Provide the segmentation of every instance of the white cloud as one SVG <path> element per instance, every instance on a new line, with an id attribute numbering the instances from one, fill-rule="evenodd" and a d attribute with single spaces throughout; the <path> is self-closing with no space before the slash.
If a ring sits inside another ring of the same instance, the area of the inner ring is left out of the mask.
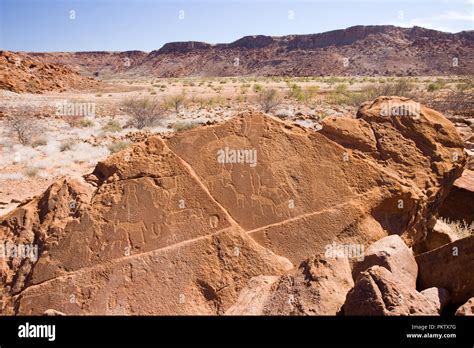
<path id="1" fill-rule="evenodd" d="M 468 12 L 461 12 L 450 10 L 442 14 L 425 17 L 414 18 L 406 20 L 401 20 L 390 22 L 390 24 L 402 27 L 411 27 L 416 26 L 448 32 L 456 32 L 460 30 L 453 30 L 452 25 L 456 22 L 471 22 L 472 26 L 473 27 L 469 29 L 474 29 L 474 11 Z"/>
<path id="2" fill-rule="evenodd" d="M 440 20 L 451 20 L 466 21 L 470 21 L 474 23 L 474 11 L 469 14 L 470 13 L 462 13 L 455 11 L 446 11 L 448 12 L 444 15 L 438 16 Z"/>

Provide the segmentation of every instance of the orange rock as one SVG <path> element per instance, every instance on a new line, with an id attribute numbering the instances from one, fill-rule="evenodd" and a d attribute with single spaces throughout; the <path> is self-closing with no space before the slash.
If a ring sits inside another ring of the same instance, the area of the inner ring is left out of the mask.
<path id="1" fill-rule="evenodd" d="M 333 128 L 331 136 L 288 124 L 260 113 L 244 113 L 224 123 L 178 133 L 164 140 L 155 136 L 113 155 L 97 165 L 93 173 L 86 177 L 88 183 L 60 180 L 43 194 L 25 203 L 0 219 L 0 241 L 29 242 L 39 244 L 39 258 L 36 263 L 16 259 L 1 266 L 7 269 L 2 279 L 2 295 L 11 313 L 40 315 L 50 308 L 68 314 L 223 314 L 237 303 L 252 303 L 252 293 L 241 293 L 252 278 L 260 276 L 294 277 L 301 288 L 307 281 L 316 286 L 300 298 L 306 309 L 297 313 L 334 313 L 343 301 L 345 292 L 351 287 L 350 270 L 339 274 L 336 270 L 349 269 L 341 264 L 325 264 L 324 252 L 330 245 L 365 247 L 389 234 L 397 234 L 414 249 L 424 240 L 429 221 L 463 167 L 462 142 L 451 124 L 438 113 L 421 105 L 419 118 L 379 115 L 384 102 L 406 100 L 382 97 L 362 107 L 356 120 L 346 121 L 361 130 L 353 139 L 338 131 L 350 128 L 343 125 Z M 266 294 L 285 297 L 290 288 L 283 277 Z M 313 302 L 317 293 L 334 295 L 329 302 Z M 262 306 L 265 313 L 279 313 L 280 308 Z M 351 146 L 351 138 L 358 144 L 372 144 L 375 138 L 375 146 Z M 218 161 L 219 151 L 227 148 L 223 161 Z M 461 154 L 454 161 L 450 156 L 453 152 Z M 313 271 L 310 281 L 304 278 Z M 289 312 L 283 305 L 280 311 Z"/>

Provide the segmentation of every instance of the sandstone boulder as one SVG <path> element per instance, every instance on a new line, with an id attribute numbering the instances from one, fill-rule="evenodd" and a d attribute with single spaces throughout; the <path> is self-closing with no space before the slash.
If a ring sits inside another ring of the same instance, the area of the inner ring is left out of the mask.
<path id="1" fill-rule="evenodd" d="M 455 314 L 455 315 L 460 316 L 473 316 L 474 314 L 474 297 L 472 297 L 464 304 L 458 308 Z"/>
<path id="2" fill-rule="evenodd" d="M 313 257 L 304 261 L 298 270 L 292 271 L 278 278 L 261 277 L 253 278 L 241 293 L 237 302 L 226 314 L 290 315 L 336 315 L 345 301 L 346 294 L 353 285 L 350 270 L 350 265 L 348 259 L 343 257 L 327 258 Z"/>
<path id="3" fill-rule="evenodd" d="M 453 220 L 463 220 L 470 224 L 470 223 L 474 223 L 474 170 L 470 170 L 466 169 L 460 178 L 456 180 L 446 199 L 440 208 L 439 212 L 440 216 Z"/>
<path id="4" fill-rule="evenodd" d="M 436 307 L 439 314 L 441 314 L 442 311 L 445 305 L 449 303 L 451 298 L 449 293 L 446 289 L 440 288 L 436 288 L 432 288 L 426 289 L 420 292 L 420 293 L 433 303 Z"/>
<path id="5" fill-rule="evenodd" d="M 398 235 L 392 235 L 379 240 L 372 244 L 365 250 L 363 261 L 355 261 L 352 272 L 354 279 L 362 272 L 375 265 L 381 266 L 391 271 L 393 275 L 401 280 L 407 285 L 416 288 L 416 283 L 418 268 L 415 258 L 412 252 Z"/>
<path id="6" fill-rule="evenodd" d="M 226 311 L 225 315 L 263 315 L 265 307 L 274 288 L 275 282 L 276 284 L 280 277 L 272 276 L 258 276 L 250 279 L 246 287 L 242 289 L 235 304 Z"/>
<path id="7" fill-rule="evenodd" d="M 474 295 L 474 236 L 470 236 L 445 245 L 437 249 L 416 256 L 416 260 L 418 264 L 418 289 L 425 289 L 434 287 L 447 289 L 451 295 L 453 303 L 461 303 L 466 301 Z"/>
<path id="8" fill-rule="evenodd" d="M 168 150 L 161 139 L 154 138 L 130 150 L 128 161 L 123 159 L 124 153 L 114 156 L 97 166 L 94 174 L 98 179 L 99 187 L 87 186 L 87 190 L 93 190 L 93 195 L 83 195 L 72 190 L 67 182 L 58 182 L 54 189 L 5 216 L 2 222 L 2 237 L 28 234 L 31 241 L 35 237 L 41 244 L 39 259 L 32 268 L 21 265 L 21 277 L 7 278 L 18 314 L 41 314 L 50 307 L 67 314 L 215 314 L 224 312 L 235 300 L 239 292 L 251 277 L 263 274 L 278 275 L 293 267 L 289 261 L 260 246 L 241 230 L 219 203 L 214 200 L 181 160 Z M 69 204 L 72 198 L 77 200 L 73 210 Z M 80 201 L 83 196 L 87 203 Z"/>
<path id="9" fill-rule="evenodd" d="M 354 287 L 350 290 L 348 294 L 342 310 L 344 315 L 438 315 L 438 309 L 436 304 L 410 286 L 406 284 L 384 267 L 378 266 L 373 266 L 360 274 L 355 283 Z"/>

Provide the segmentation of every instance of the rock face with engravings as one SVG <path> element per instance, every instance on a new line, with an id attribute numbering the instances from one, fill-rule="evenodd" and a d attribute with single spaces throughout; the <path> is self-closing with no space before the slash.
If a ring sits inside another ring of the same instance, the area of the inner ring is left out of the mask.
<path id="1" fill-rule="evenodd" d="M 429 272 L 428 265 L 433 255 L 414 257 L 437 220 L 433 218 L 455 180 L 461 175 L 466 160 L 461 139 L 452 124 L 440 113 L 405 98 L 382 97 L 362 105 L 355 118 L 324 119 L 322 131 L 317 132 L 255 112 L 243 113 L 223 123 L 197 128 L 165 137 L 153 136 L 98 163 L 94 171 L 82 180 L 66 178 L 58 181 L 41 195 L 25 202 L 0 219 L 0 242 L 38 245 L 38 259 L 1 260 L 3 313 L 40 315 L 51 312 L 67 314 L 337 314 L 438 314 L 447 299 L 444 289 L 420 293 L 427 288 L 449 288 L 441 274 Z M 352 259 L 365 255 L 340 255 L 340 247 L 350 245 L 367 251 L 365 261 Z M 473 292 L 461 290 L 453 283 L 455 300 L 466 301 Z M 409 115 L 391 112 L 402 106 L 417 112 Z M 383 307 L 385 297 L 394 301 L 395 308 Z M 416 285 L 417 274 L 422 274 L 423 290 Z M 399 302 L 394 296 L 401 293 L 408 302 Z M 443 250 L 432 251 L 450 258 Z M 376 291 L 382 285 L 386 293 Z"/>

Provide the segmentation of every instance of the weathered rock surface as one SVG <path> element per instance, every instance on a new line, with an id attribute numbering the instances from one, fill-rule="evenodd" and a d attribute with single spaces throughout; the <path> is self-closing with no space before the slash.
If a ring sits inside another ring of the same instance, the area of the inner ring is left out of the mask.
<path id="1" fill-rule="evenodd" d="M 41 93 L 45 91 L 64 91 L 68 89 L 85 89 L 99 86 L 99 82 L 91 78 L 82 76 L 77 72 L 68 67 L 61 65 L 43 62 L 43 61 L 23 53 L 16 53 L 4 51 L 0 51 L 0 74 L 2 78 L 0 81 L 0 89 L 4 89 L 17 92 Z"/>
<path id="2" fill-rule="evenodd" d="M 49 309 L 47 310 L 42 314 L 45 316 L 65 316 L 65 314 L 61 312 L 57 311 L 53 309 Z"/>
<path id="3" fill-rule="evenodd" d="M 463 220 L 469 223 L 474 223 L 474 170 L 470 170 L 466 169 L 460 178 L 455 181 L 453 186 L 446 199 L 439 209 L 439 215 L 452 220 Z"/>
<path id="4" fill-rule="evenodd" d="M 392 235 L 379 240 L 369 246 L 365 251 L 363 261 L 354 261 L 352 272 L 354 279 L 362 272 L 375 265 L 381 266 L 391 271 L 393 275 L 406 284 L 414 288 L 416 287 L 416 283 L 418 268 L 415 258 L 412 252 L 398 235 Z"/>
<path id="5" fill-rule="evenodd" d="M 474 314 L 474 297 L 472 297 L 464 304 L 458 308 L 455 314 L 455 315 L 462 316 L 473 316 Z"/>
<path id="6" fill-rule="evenodd" d="M 241 230 L 227 213 L 208 193 L 181 161 L 156 137 L 130 150 L 128 163 L 120 155 L 114 156 L 97 166 L 94 174 L 101 181 L 87 205 L 78 204 L 71 219 L 63 229 L 56 229 L 41 218 L 34 222 L 43 197 L 36 199 L 25 206 L 26 220 L 33 220 L 33 229 L 39 237 L 43 235 L 41 257 L 29 273 L 20 279 L 16 278 L 12 288 L 18 313 L 39 314 L 50 308 L 69 314 L 150 314 L 155 313 L 170 314 L 189 313 L 214 314 L 223 312 L 237 298 L 237 293 L 251 277 L 261 274 L 280 274 L 292 267 L 290 262 L 261 247 Z M 4 230 L 21 234 L 26 227 L 17 221 L 17 210 L 6 216 L 3 222 Z M 68 205 L 70 197 L 66 199 L 56 196 L 53 201 Z M 42 208 L 54 217 L 57 211 Z M 75 298 L 72 305 L 68 299 L 71 295 Z"/>
<path id="7" fill-rule="evenodd" d="M 355 146 L 337 131 L 348 127 L 333 127 L 330 136 L 289 124 L 259 113 L 244 113 L 225 123 L 195 129 L 162 139 L 154 137 L 114 155 L 99 164 L 84 184 L 65 179 L 52 186 L 46 193 L 27 202 L 0 219 L 0 241 L 26 242 L 38 245 L 38 262 L 16 259 L 12 262 L 2 260 L 2 295 L 8 313 L 38 315 L 49 309 L 68 314 L 216 314 L 244 312 L 249 305 L 270 296 L 270 305 L 260 305 L 254 312 L 269 314 L 334 314 L 344 301 L 346 291 L 352 287 L 352 276 L 346 259 L 331 260 L 321 256 L 329 244 L 367 246 L 384 236 L 398 234 L 409 247 L 416 248 L 425 238 L 429 221 L 464 165 L 462 142 L 451 123 L 437 112 L 421 106 L 419 117 L 380 115 L 385 103 L 407 102 L 405 99 L 383 97 L 360 108 L 357 119 L 347 122 L 362 129 L 356 141 L 377 146 Z M 257 282 L 255 295 L 249 280 L 259 276 L 279 277 L 271 284 Z M 404 307 L 390 312 L 403 313 L 411 311 Z M 455 161 L 451 160 L 452 153 L 459 154 Z"/>
<path id="8" fill-rule="evenodd" d="M 347 297 L 342 310 L 345 315 L 437 315 L 439 311 L 437 305 L 433 301 L 406 284 L 384 267 L 378 266 L 373 266 L 360 274 L 353 288 L 348 292 Z"/>
<path id="9" fill-rule="evenodd" d="M 281 277 L 274 291 L 268 299 L 265 306 L 262 314 L 269 315 L 336 315 L 345 301 L 346 294 L 353 285 L 350 270 L 350 265 L 348 259 L 344 257 L 327 258 L 313 257 L 303 262 L 299 270 Z"/>
<path id="10" fill-rule="evenodd" d="M 424 252 L 429 251 L 435 249 L 459 239 L 456 235 L 452 229 L 452 227 L 442 220 L 437 219 L 436 223 L 432 230 L 428 234 L 425 240 L 421 249 L 423 253 Z"/>
<path id="11" fill-rule="evenodd" d="M 325 258 L 313 257 L 304 261 L 299 268 L 279 277 L 257 277 L 252 279 L 249 284 L 241 293 L 237 302 L 226 314 L 241 315 L 251 314 L 258 315 L 336 315 L 345 300 L 346 294 L 353 285 L 348 258 L 343 257 Z"/>
<path id="12" fill-rule="evenodd" d="M 452 298 L 452 303 L 461 303 L 466 301 L 474 295 L 474 236 L 470 236 L 443 246 L 439 248 L 416 256 L 416 260 L 418 264 L 418 289 L 424 289 L 433 287 L 444 288 L 448 290 Z"/>
<path id="13" fill-rule="evenodd" d="M 241 291 L 235 304 L 225 312 L 226 315 L 263 315 L 265 308 L 268 304 L 267 302 L 272 293 L 275 289 L 275 283 L 279 282 L 279 277 L 275 276 L 258 276 L 250 279 L 246 287 Z"/>
<path id="14" fill-rule="evenodd" d="M 449 303 L 451 299 L 449 292 L 445 289 L 441 288 L 436 288 L 432 288 L 426 289 L 420 292 L 420 293 L 433 303 L 436 306 L 438 314 L 442 314 L 441 313 L 445 305 Z"/>

